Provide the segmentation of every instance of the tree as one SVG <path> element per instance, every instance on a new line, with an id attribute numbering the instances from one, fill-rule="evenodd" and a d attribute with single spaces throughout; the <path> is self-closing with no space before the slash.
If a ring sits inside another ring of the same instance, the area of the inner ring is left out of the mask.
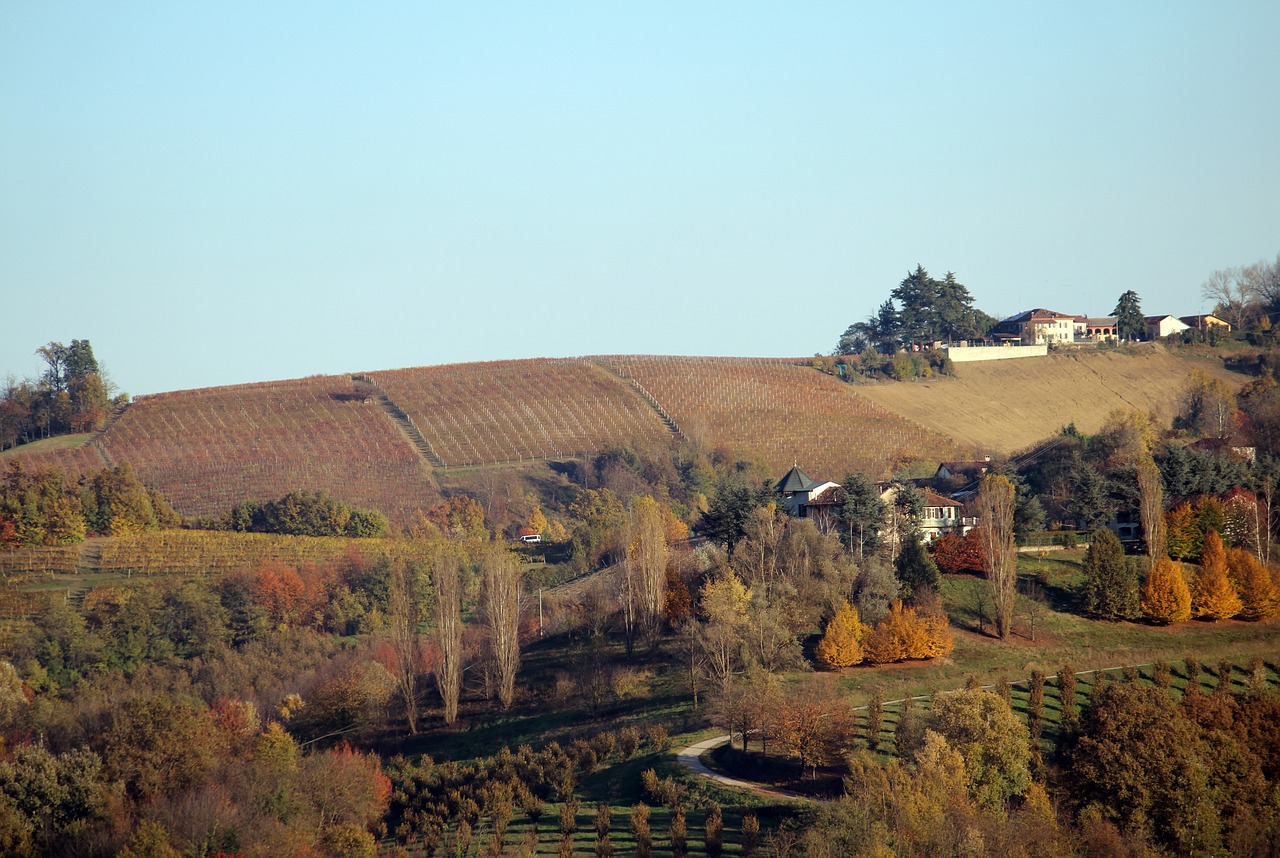
<path id="1" fill-rule="evenodd" d="M 992 810 L 1003 808 L 1011 797 L 1025 793 L 1030 785 L 1030 738 L 1027 728 L 1016 716 L 1008 704 L 993 693 L 977 689 L 967 689 L 956 693 L 936 696 L 926 721 L 927 729 L 937 733 L 963 757 L 972 797 L 980 805 Z"/>
<path id="2" fill-rule="evenodd" d="M 741 670 L 748 620 L 748 612 L 752 594 L 732 572 L 728 571 L 719 578 L 708 580 L 701 589 L 699 603 L 705 621 L 698 626 L 696 639 L 708 671 L 724 696 L 733 677 Z"/>
<path id="3" fill-rule="evenodd" d="M 1221 379 L 1210 375 L 1200 368 L 1193 368 L 1183 398 L 1182 420 L 1189 429 L 1198 435 L 1219 438 L 1229 437 L 1235 429 L 1236 397 L 1228 384 Z"/>
<path id="4" fill-rule="evenodd" d="M 1112 620 L 1129 619 L 1140 615 L 1140 606 L 1138 578 L 1132 563 L 1126 558 L 1122 544 L 1116 535 L 1109 529 L 1102 528 L 1091 534 L 1091 543 L 1086 555 L 1084 564 L 1085 580 L 1085 607 L 1087 612 L 1097 617 Z"/>
<path id="5" fill-rule="evenodd" d="M 1280 613 L 1280 594 L 1268 571 L 1252 552 L 1238 548 L 1233 548 L 1227 551 L 1228 572 L 1229 577 L 1239 593 L 1243 607 L 1238 616 L 1246 620 L 1261 620 L 1268 619 Z"/>
<path id="6" fill-rule="evenodd" d="M 842 534 L 850 551 L 855 551 L 860 565 L 864 560 L 864 553 L 875 550 L 879 546 L 887 508 L 875 484 L 861 474 L 851 473 L 846 475 L 842 486 L 843 494 L 839 510 L 839 516 L 842 527 Z"/>
<path id="7" fill-rule="evenodd" d="M 963 572 L 984 572 L 983 553 L 980 529 L 974 528 L 962 537 L 954 532 L 946 533 L 931 545 L 933 560 L 941 572 L 951 574 Z"/>
<path id="8" fill-rule="evenodd" d="M 885 618 L 863 637 L 862 644 L 866 660 L 879 664 L 937 657 L 950 651 L 953 645 L 948 622 L 935 595 L 920 611 L 898 601 L 894 602 Z"/>
<path id="9" fill-rule="evenodd" d="M 832 667 L 841 668 L 855 665 L 864 660 L 861 645 L 863 629 L 859 620 L 857 610 L 844 601 L 828 623 L 825 632 L 816 649 L 816 654 L 819 659 Z"/>
<path id="10" fill-rule="evenodd" d="M 483 553 L 482 609 L 489 637 L 489 644 L 498 679 L 498 696 L 503 709 L 510 709 L 514 699 L 515 678 L 520 665 L 519 625 L 524 593 L 522 575 L 518 559 L 501 544 L 493 544 Z"/>
<path id="11" fill-rule="evenodd" d="M 1148 557 L 1152 559 L 1162 556 L 1167 556 L 1166 545 L 1166 524 L 1163 503 L 1163 487 L 1160 473 L 1151 457 L 1143 457 L 1137 465 L 1137 478 L 1140 494 L 1139 510 Z"/>
<path id="12" fill-rule="evenodd" d="M 1174 509 L 1169 511 L 1166 517 L 1166 545 L 1169 556 L 1180 561 L 1197 559 L 1202 551 L 1203 536 L 1190 503 L 1184 502 Z"/>
<path id="13" fill-rule="evenodd" d="M 783 699 L 777 717 L 778 734 L 781 742 L 788 752 L 799 757 L 803 765 L 816 777 L 816 769 L 820 766 L 832 765 L 842 760 L 852 746 L 855 733 L 853 714 L 847 702 L 830 677 L 814 676 L 806 680 L 796 692 L 788 695 Z"/>
<path id="14" fill-rule="evenodd" d="M 436 598 L 436 633 L 440 650 L 440 660 L 435 675 L 438 689 L 442 698 L 445 724 L 454 724 L 457 719 L 463 666 L 462 635 L 462 588 L 460 558 L 450 547 L 438 547 L 432 557 L 432 580 Z"/>
<path id="15" fill-rule="evenodd" d="M 1137 293 L 1132 290 L 1128 290 L 1121 295 L 1112 314 L 1116 319 L 1116 330 L 1119 337 L 1126 340 L 1137 340 L 1143 338 L 1145 331 L 1145 320 L 1140 307 L 1140 299 Z"/>
<path id="16" fill-rule="evenodd" d="M 641 586 L 641 615 L 642 625 L 650 641 L 655 640 L 660 630 L 665 602 L 667 565 L 670 554 L 662 506 L 651 497 L 646 496 L 636 500 L 632 506 L 630 519 L 631 535 L 629 550 L 629 561 L 635 567 Z"/>
<path id="17" fill-rule="evenodd" d="M 977 501 L 989 586 L 995 608 L 997 631 L 1001 639 L 1011 635 L 1017 596 L 1016 550 L 1014 543 L 1013 522 L 1015 502 L 1015 489 L 1007 478 L 989 474 L 982 479 Z"/>
<path id="18" fill-rule="evenodd" d="M 387 611 L 387 632 L 391 658 L 386 666 L 396 682 L 396 689 L 404 706 L 407 726 L 411 735 L 416 735 L 419 709 L 417 685 L 419 674 L 428 668 L 425 642 L 419 632 L 419 626 L 423 619 L 423 584 L 421 570 L 402 560 L 392 564 Z"/>
<path id="19" fill-rule="evenodd" d="M 1225 619 L 1235 616 L 1243 610 L 1243 605 L 1237 592 L 1229 579 L 1226 552 L 1221 539 L 1216 531 L 1210 530 L 1205 536 L 1204 547 L 1191 590 L 1191 608 L 1194 616 L 1210 620 Z"/>
<path id="20" fill-rule="evenodd" d="M 1191 616 L 1191 595 L 1184 576 L 1178 565 L 1168 558 L 1158 558 L 1152 563 L 1141 593 L 1140 606 L 1144 616 L 1155 623 L 1166 624 L 1187 621 Z"/>
<path id="21" fill-rule="evenodd" d="M 904 596 L 913 600 L 917 593 L 924 591 L 936 591 L 939 585 L 939 570 L 933 559 L 925 548 L 918 534 L 911 533 L 904 538 L 902 548 L 894 563 L 895 575 L 900 582 Z"/>
<path id="22" fill-rule="evenodd" d="M 939 285 L 920 264 L 907 276 L 891 294 L 901 307 L 898 315 L 902 340 L 906 343 L 921 345 L 931 343 L 940 338 L 940 323 L 938 309 L 940 293 Z"/>

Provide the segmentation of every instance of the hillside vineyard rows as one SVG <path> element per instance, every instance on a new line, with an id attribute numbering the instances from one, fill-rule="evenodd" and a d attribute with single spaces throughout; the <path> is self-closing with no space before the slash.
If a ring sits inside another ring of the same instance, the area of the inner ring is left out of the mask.
<path id="1" fill-rule="evenodd" d="M 815 472 L 836 477 L 851 470 L 885 476 L 899 460 L 955 455 L 956 443 L 877 406 L 844 383 L 799 362 L 786 360 L 661 357 L 601 357 L 581 359 L 543 359 L 403 369 L 362 376 L 333 376 L 139 396 L 104 432 L 75 448 L 5 452 L 29 467 L 56 466 L 74 477 L 125 462 L 188 518 L 217 518 L 242 499 L 270 500 L 295 490 L 324 491 L 354 505 L 377 509 L 401 525 L 439 498 L 430 460 L 375 399 L 381 394 L 407 417 L 446 468 L 585 456 L 607 448 L 668 443 L 676 430 L 703 445 L 761 459 L 779 473 L 800 460 Z"/>
<path id="2" fill-rule="evenodd" d="M 168 393 L 139 398 L 100 440 L 112 460 L 130 462 L 144 482 L 159 489 L 184 516 L 219 516 L 244 498 L 271 499 L 301 488 L 326 491 L 356 505 L 377 508 L 394 520 L 403 521 L 435 495 L 428 469 L 377 407 L 352 396 L 350 380 L 343 377 L 323 377 L 284 382 Z"/>
<path id="3" fill-rule="evenodd" d="M 885 477 L 892 462 L 910 458 L 949 457 L 959 451 L 953 441 L 877 406 L 854 391 L 850 385 L 794 361 L 783 359 L 703 358 L 650 356 L 618 356 L 595 358 L 601 365 L 636 381 L 660 403 L 686 435 L 711 447 L 722 446 L 761 457 L 777 474 L 802 461 L 810 471 L 835 479 L 852 470 Z"/>
<path id="4" fill-rule="evenodd" d="M 579 456 L 610 447 L 661 440 L 669 433 L 659 416 L 625 384 L 585 362 L 571 359 L 539 359 L 523 361 L 452 365 L 376 373 L 377 382 L 418 427 L 444 462 L 451 466 L 480 465 Z"/>

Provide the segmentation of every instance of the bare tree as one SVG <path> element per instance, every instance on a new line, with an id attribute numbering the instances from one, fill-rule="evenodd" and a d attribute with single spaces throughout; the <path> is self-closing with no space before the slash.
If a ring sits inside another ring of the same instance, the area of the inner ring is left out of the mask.
<path id="1" fill-rule="evenodd" d="M 640 621 L 646 636 L 651 642 L 655 640 L 660 630 L 665 602 L 667 565 L 670 553 L 661 506 L 651 497 L 646 496 L 636 500 L 632 506 L 630 523 L 631 533 L 629 548 L 629 574 L 634 574 L 639 590 Z"/>
<path id="2" fill-rule="evenodd" d="M 514 698 L 514 682 L 520 663 L 519 624 L 524 593 L 521 568 L 516 557 L 501 544 L 493 544 L 486 549 L 483 558 L 483 613 L 488 629 L 492 658 L 497 674 L 499 700 L 504 710 L 510 708 Z"/>
<path id="3" fill-rule="evenodd" d="M 1236 330 L 1243 330 L 1248 328 L 1257 311 L 1257 304 L 1260 297 L 1255 287 L 1244 275 L 1244 269 L 1239 266 L 1213 271 L 1201 287 L 1202 297 L 1207 301 L 1213 302 L 1213 313 L 1226 321 Z"/>
<path id="4" fill-rule="evenodd" d="M 1166 524 L 1163 500 L 1163 487 L 1160 472 L 1152 459 L 1148 457 L 1141 460 L 1137 466 L 1137 477 L 1140 494 L 1139 513 L 1148 555 L 1153 561 L 1166 555 Z"/>
<path id="5" fill-rule="evenodd" d="M 390 574 L 387 614 L 388 640 L 391 651 L 391 671 L 397 692 L 403 701 L 408 729 L 411 735 L 416 735 L 418 715 L 417 680 L 420 668 L 424 666 L 423 641 L 418 629 L 421 619 L 421 603 L 418 570 L 403 561 L 392 564 Z"/>
<path id="6" fill-rule="evenodd" d="M 432 575 L 436 598 L 437 633 L 441 653 L 439 666 L 435 673 L 437 685 L 443 700 L 445 724 L 453 724 L 457 721 L 463 664 L 462 629 L 463 625 L 461 612 L 462 590 L 460 559 L 455 551 L 441 547 L 433 558 Z"/>
<path id="7" fill-rule="evenodd" d="M 981 482 L 977 502 L 980 519 L 980 531 L 987 564 L 987 576 L 994 606 L 997 632 L 1001 639 L 1008 637 L 1012 630 L 1013 617 L 1017 602 L 1016 550 L 1014 540 L 1015 487 L 1006 477 L 988 474 Z"/>

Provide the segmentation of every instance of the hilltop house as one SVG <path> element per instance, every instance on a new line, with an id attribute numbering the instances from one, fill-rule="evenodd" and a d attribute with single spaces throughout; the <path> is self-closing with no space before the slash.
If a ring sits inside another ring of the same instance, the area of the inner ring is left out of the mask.
<path id="1" fill-rule="evenodd" d="M 1098 342 L 1108 341 L 1117 339 L 1116 327 L 1117 321 L 1115 317 L 1091 317 L 1077 316 L 1075 324 L 1076 338 Z"/>
<path id="2" fill-rule="evenodd" d="M 964 505 L 960 502 L 944 496 L 927 488 L 919 489 L 924 498 L 924 507 L 921 517 L 916 523 L 924 543 L 929 543 L 949 532 L 964 536 L 977 525 L 977 518 L 963 516 Z M 900 487 L 898 483 L 882 483 L 877 484 L 881 489 L 881 499 L 892 508 Z"/>
<path id="3" fill-rule="evenodd" d="M 1171 315 L 1163 315 L 1159 316 L 1145 316 L 1145 330 L 1147 339 L 1153 340 L 1179 333 L 1188 330 L 1190 326 L 1178 318 Z"/>
<path id="4" fill-rule="evenodd" d="M 839 489 L 839 484 L 830 481 L 820 482 L 811 479 L 794 465 L 775 486 L 775 491 L 781 496 L 783 508 L 792 516 L 800 518 L 814 517 L 809 508 L 822 495 L 832 489 Z M 835 500 L 834 494 L 819 505 L 828 510 Z"/>
<path id="5" fill-rule="evenodd" d="M 1190 328 L 1203 331 L 1212 328 L 1217 328 L 1226 333 L 1232 330 L 1231 325 L 1223 319 L 1210 314 L 1198 314 L 1200 315 L 1181 316 L 1178 320 Z"/>
<path id="6" fill-rule="evenodd" d="M 991 337 L 998 342 L 1011 343 L 1015 341 L 1023 345 L 1032 345 L 1073 342 L 1075 335 L 1075 325 L 1076 317 L 1042 308 L 1037 308 L 1014 315 L 1000 321 L 991 331 Z"/>

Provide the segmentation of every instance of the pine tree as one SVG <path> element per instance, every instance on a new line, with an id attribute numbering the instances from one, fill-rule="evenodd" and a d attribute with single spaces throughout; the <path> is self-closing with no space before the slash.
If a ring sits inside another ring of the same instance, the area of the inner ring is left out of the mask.
<path id="1" fill-rule="evenodd" d="M 855 665 L 864 660 L 861 644 L 863 630 L 856 609 L 845 600 L 828 623 L 824 634 L 816 649 L 816 653 L 819 659 L 832 667 L 841 668 Z"/>
<path id="2" fill-rule="evenodd" d="M 1141 339 L 1145 331 L 1145 320 L 1140 307 L 1140 299 L 1137 293 L 1131 289 L 1121 295 L 1112 314 L 1116 317 L 1116 332 L 1122 339 L 1131 340 Z"/>
<path id="3" fill-rule="evenodd" d="M 1102 528 L 1093 533 L 1084 564 L 1085 576 L 1085 607 L 1089 613 L 1101 618 L 1115 620 L 1133 618 L 1139 614 L 1139 592 L 1137 576 L 1117 536 L 1110 529 Z"/>
<path id="4" fill-rule="evenodd" d="M 1203 550 L 1191 592 L 1192 614 L 1197 617 L 1213 620 L 1230 618 L 1241 612 L 1244 607 L 1238 594 L 1228 577 L 1226 551 L 1217 531 L 1211 530 L 1206 533 Z"/>
<path id="5" fill-rule="evenodd" d="M 1153 561 L 1142 591 L 1140 603 L 1143 615 L 1153 622 L 1164 624 L 1182 622 L 1191 618 L 1191 595 L 1181 569 L 1170 558 L 1164 557 Z"/>

